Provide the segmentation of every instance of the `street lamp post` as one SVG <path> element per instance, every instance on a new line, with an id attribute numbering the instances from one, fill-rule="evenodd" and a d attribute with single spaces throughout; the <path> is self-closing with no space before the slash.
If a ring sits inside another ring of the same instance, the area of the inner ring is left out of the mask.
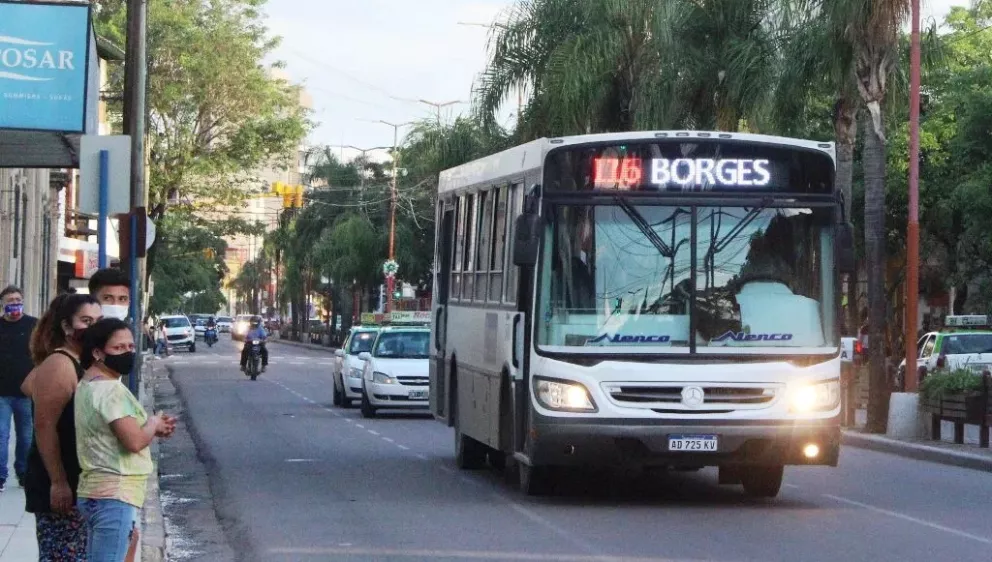
<path id="1" fill-rule="evenodd" d="M 453 105 L 467 103 L 461 100 L 454 100 L 446 102 L 440 103 L 434 102 L 427 100 L 423 99 L 419 99 L 418 102 L 435 108 L 438 123 L 442 122 L 441 121 L 441 108 L 448 107 Z"/>
<path id="2" fill-rule="evenodd" d="M 354 150 L 360 153 L 363 164 L 367 162 L 366 157 L 367 153 L 378 150 L 385 150 L 389 148 L 388 146 L 382 146 L 363 149 L 352 145 L 330 145 L 330 146 L 343 149 L 345 148 Z M 364 168 L 360 176 L 360 187 L 364 189 L 365 179 Z"/>

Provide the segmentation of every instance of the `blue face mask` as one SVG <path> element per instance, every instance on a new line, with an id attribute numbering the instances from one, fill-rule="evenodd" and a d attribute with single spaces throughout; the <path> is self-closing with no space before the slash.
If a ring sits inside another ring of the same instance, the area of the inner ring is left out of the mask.
<path id="1" fill-rule="evenodd" d="M 14 318 L 18 318 L 22 315 L 23 311 L 23 303 L 12 303 L 10 304 L 4 305 L 4 315 Z"/>

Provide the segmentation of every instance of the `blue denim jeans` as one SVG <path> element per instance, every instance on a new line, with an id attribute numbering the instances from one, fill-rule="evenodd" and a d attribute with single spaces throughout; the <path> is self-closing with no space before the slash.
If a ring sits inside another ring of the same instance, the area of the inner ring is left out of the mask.
<path id="1" fill-rule="evenodd" d="M 79 498 L 77 505 L 85 520 L 87 539 L 87 562 L 123 562 L 127 553 L 131 534 L 137 521 L 138 507 L 116 500 Z"/>
<path id="2" fill-rule="evenodd" d="M 16 433 L 15 472 L 18 477 L 23 477 L 27 470 L 27 461 L 32 442 L 33 432 L 33 425 L 32 404 L 30 398 L 20 397 L 0 397 L 0 479 L 5 480 L 9 477 L 8 465 L 9 461 L 9 443 L 11 427 L 11 419 L 13 418 Z"/>

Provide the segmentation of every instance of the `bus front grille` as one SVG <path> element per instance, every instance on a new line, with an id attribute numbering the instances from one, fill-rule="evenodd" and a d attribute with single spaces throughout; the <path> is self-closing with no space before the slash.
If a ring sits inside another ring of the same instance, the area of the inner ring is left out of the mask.
<path id="1" fill-rule="evenodd" d="M 604 383 L 604 390 L 615 404 L 625 407 L 635 407 L 667 412 L 674 411 L 690 411 L 700 413 L 722 413 L 744 409 L 759 409 L 767 407 L 776 399 L 780 385 L 747 383 L 741 384 L 715 383 L 711 384 L 701 383 Z M 701 402 L 697 393 L 687 389 L 702 389 Z"/>

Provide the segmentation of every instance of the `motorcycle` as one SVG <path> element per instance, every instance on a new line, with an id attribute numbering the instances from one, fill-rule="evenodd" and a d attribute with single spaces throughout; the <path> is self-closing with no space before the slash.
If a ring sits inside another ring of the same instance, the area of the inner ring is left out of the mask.
<path id="1" fill-rule="evenodd" d="M 261 342 L 258 340 L 253 340 L 246 345 L 250 345 L 246 368 L 246 372 L 252 381 L 255 381 L 259 375 L 261 370 Z"/>
<path id="2" fill-rule="evenodd" d="M 217 334 L 217 330 L 214 328 L 207 328 L 204 333 L 204 340 L 210 348 L 211 346 L 217 342 L 218 338 Z"/>

